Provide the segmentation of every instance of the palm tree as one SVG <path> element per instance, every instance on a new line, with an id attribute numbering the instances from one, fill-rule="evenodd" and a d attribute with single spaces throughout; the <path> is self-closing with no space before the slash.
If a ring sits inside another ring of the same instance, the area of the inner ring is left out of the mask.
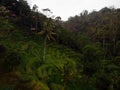
<path id="1" fill-rule="evenodd" d="M 40 32 L 36 33 L 39 35 L 43 35 L 44 37 L 44 43 L 43 56 L 43 61 L 45 61 L 46 49 L 46 45 L 47 39 L 50 40 L 52 39 L 55 40 L 53 36 L 54 35 L 56 34 L 53 32 L 53 30 L 55 26 L 53 22 L 52 23 L 51 18 L 50 18 L 45 22 L 43 24 L 43 28 Z"/>

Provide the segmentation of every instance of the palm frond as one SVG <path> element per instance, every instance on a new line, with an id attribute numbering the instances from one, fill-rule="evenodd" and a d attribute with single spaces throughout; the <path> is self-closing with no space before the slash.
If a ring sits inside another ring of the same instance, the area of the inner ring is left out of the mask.
<path id="1" fill-rule="evenodd" d="M 45 32 L 43 29 L 42 31 L 37 33 L 39 35 L 43 35 Z"/>

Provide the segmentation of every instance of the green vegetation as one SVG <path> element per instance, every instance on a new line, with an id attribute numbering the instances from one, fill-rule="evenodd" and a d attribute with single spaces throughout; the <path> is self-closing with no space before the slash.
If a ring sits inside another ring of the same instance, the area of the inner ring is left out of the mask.
<path id="1" fill-rule="evenodd" d="M 120 90 L 120 30 L 120 9 L 108 8 L 104 8 L 97 12 L 96 11 L 89 13 L 85 10 L 81 15 L 69 18 L 69 20 L 65 22 L 60 21 L 60 17 L 56 17 L 56 19 L 48 18 L 43 14 L 38 12 L 36 4 L 34 5 L 32 11 L 27 2 L 23 0 L 3 0 L 0 3 L 0 90 Z M 48 9 L 44 9 L 44 11 L 51 11 Z"/>

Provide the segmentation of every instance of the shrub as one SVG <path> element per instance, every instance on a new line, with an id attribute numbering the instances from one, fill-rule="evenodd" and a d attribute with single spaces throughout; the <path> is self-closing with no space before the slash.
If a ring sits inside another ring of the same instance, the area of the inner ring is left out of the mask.
<path id="1" fill-rule="evenodd" d="M 4 63 L 6 67 L 6 69 L 12 71 L 10 70 L 15 70 L 18 65 L 19 67 L 21 58 L 19 53 L 16 52 L 12 52 L 8 54 L 4 62 Z"/>

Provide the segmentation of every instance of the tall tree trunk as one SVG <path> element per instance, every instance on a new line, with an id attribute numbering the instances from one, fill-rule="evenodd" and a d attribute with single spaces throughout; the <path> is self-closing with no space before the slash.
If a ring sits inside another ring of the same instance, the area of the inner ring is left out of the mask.
<path id="1" fill-rule="evenodd" d="M 46 47 L 47 37 L 44 38 L 44 43 L 43 50 L 44 48 L 43 53 L 43 63 L 45 61 L 46 57 Z"/>

